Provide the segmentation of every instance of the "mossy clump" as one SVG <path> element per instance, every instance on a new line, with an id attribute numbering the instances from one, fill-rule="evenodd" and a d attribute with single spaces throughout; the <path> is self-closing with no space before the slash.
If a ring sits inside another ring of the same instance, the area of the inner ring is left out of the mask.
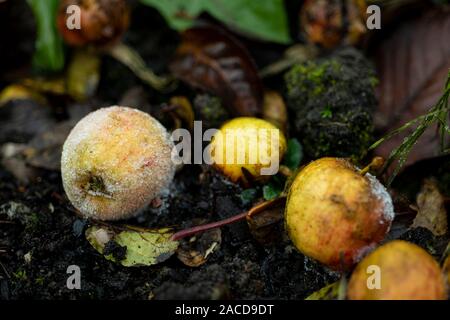
<path id="1" fill-rule="evenodd" d="M 313 158 L 328 156 L 360 158 L 365 155 L 366 150 L 372 140 L 373 125 L 372 114 L 377 102 L 374 91 L 377 80 L 370 64 L 361 53 L 354 49 L 346 48 L 338 51 L 331 56 L 293 66 L 285 75 L 285 81 L 288 107 L 294 116 L 294 133 L 301 141 L 307 154 Z"/>
<path id="2" fill-rule="evenodd" d="M 217 128 L 221 126 L 230 116 L 229 112 L 224 107 L 220 98 L 216 96 L 208 94 L 199 94 L 195 97 L 193 107 L 194 107 L 194 111 L 198 119 L 203 121 L 203 128 Z"/>

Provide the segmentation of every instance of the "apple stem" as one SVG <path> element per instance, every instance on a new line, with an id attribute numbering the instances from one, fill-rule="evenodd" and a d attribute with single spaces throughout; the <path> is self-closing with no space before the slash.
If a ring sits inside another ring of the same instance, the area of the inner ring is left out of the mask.
<path id="1" fill-rule="evenodd" d="M 282 196 L 271 200 L 265 201 L 253 207 L 249 210 L 223 220 L 218 221 L 202 225 L 192 227 L 179 231 L 172 235 L 171 240 L 176 241 L 213 229 L 222 227 L 245 219 L 250 219 L 254 216 L 262 212 L 266 209 L 272 206 L 285 201 L 286 197 Z"/>
<path id="2" fill-rule="evenodd" d="M 363 176 L 371 170 L 377 170 L 381 168 L 384 164 L 384 159 L 381 157 L 377 157 L 379 156 L 375 157 L 374 157 L 370 163 L 365 167 L 359 171 L 359 173 L 362 177 Z"/>
<path id="3" fill-rule="evenodd" d="M 279 173 L 285 177 L 287 178 L 291 177 L 293 173 L 291 169 L 288 167 L 284 165 L 281 165 L 279 168 Z"/>

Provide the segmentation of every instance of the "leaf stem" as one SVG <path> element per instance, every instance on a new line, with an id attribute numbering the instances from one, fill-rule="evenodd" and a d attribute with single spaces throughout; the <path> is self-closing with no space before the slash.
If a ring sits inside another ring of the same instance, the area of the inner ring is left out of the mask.
<path id="1" fill-rule="evenodd" d="M 263 202 L 253 207 L 249 210 L 223 220 L 218 221 L 185 229 L 178 232 L 172 235 L 171 240 L 176 241 L 213 229 L 222 227 L 245 219 L 249 219 L 258 214 L 264 211 L 264 210 L 282 202 L 287 199 L 284 197 L 280 197 L 275 199 Z"/>

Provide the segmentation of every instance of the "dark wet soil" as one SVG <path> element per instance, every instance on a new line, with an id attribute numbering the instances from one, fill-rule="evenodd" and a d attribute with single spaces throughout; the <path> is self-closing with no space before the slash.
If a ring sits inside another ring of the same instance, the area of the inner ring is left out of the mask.
<path id="1" fill-rule="evenodd" d="M 37 182 L 24 189 L 19 187 L 11 175 L 0 168 L 0 218 L 5 220 L 0 225 L 0 248 L 6 251 L 0 255 L 1 266 L 0 277 L 1 299 L 21 299 L 25 298 L 46 299 L 62 298 L 113 299 L 204 299 L 227 298 L 241 299 L 272 298 L 294 299 L 301 298 L 337 278 L 337 274 L 332 273 L 298 253 L 288 241 L 263 247 L 252 238 L 245 222 L 223 228 L 221 248 L 210 257 L 206 264 L 197 268 L 186 267 L 174 256 L 162 264 L 150 267 L 126 268 L 106 260 L 92 248 L 85 238 L 84 231 L 90 223 L 77 217 L 63 193 L 59 173 L 47 173 Z M 169 197 L 163 199 L 163 204 L 157 209 L 146 210 L 141 216 L 128 223 L 151 227 L 183 224 L 197 217 L 214 220 L 233 215 L 245 209 L 239 196 L 240 189 L 211 172 L 204 172 L 199 168 L 185 168 L 178 174 Z M 69 265 L 79 265 L 82 276 L 82 290 L 70 290 L 65 286 L 68 276 L 66 272 Z"/>

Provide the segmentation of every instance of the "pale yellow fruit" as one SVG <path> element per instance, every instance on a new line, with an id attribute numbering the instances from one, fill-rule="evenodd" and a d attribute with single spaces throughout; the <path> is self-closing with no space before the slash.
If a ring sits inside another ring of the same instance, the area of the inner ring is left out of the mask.
<path id="1" fill-rule="evenodd" d="M 446 299 L 447 295 L 444 277 L 437 262 L 425 250 L 414 244 L 399 240 L 388 243 L 378 248 L 362 260 L 355 269 L 350 279 L 348 286 L 348 298 L 358 300 L 437 300 Z M 369 279 L 371 290 L 368 286 L 368 278 L 375 275 L 374 271 L 367 272 L 369 266 L 374 266 L 378 268 L 380 277 L 379 290 L 374 286 L 376 282 Z"/>
<path id="2" fill-rule="evenodd" d="M 165 128 L 156 120 L 146 113 L 131 108 L 115 106 L 98 110 L 88 115 L 79 122 L 71 132 L 64 144 L 61 163 L 63 186 L 70 201 L 84 216 L 102 220 L 115 220 L 127 218 L 135 214 L 168 187 L 174 176 L 175 167 L 171 159 L 173 144 Z"/>
<path id="3" fill-rule="evenodd" d="M 282 131 L 268 121 L 257 118 L 249 117 L 239 117 L 226 122 L 214 136 L 211 145 L 211 159 L 214 163 L 214 166 L 232 181 L 235 182 L 249 183 L 248 178 L 250 177 L 255 180 L 265 180 L 278 171 L 278 166 L 286 150 L 286 140 Z M 276 167 L 274 173 L 270 168 Z"/>
<path id="4" fill-rule="evenodd" d="M 345 159 L 335 158 L 322 158 L 311 163 L 299 172 L 290 188 L 285 213 L 285 223 L 288 234 L 294 245 L 304 254 L 317 260 L 333 269 L 348 269 L 359 261 L 361 257 L 383 239 L 388 231 L 394 216 L 392 201 L 384 186 L 373 176 L 369 174 L 361 175 L 355 166 Z"/>

